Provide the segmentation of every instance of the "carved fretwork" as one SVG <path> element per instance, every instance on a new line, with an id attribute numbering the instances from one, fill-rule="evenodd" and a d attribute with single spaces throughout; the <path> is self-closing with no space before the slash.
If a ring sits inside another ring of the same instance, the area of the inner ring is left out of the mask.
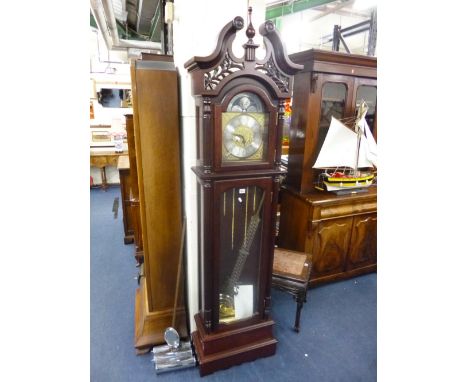
<path id="1" fill-rule="evenodd" d="M 276 65 L 271 55 L 267 62 L 263 64 L 257 64 L 255 69 L 261 72 L 271 78 L 275 83 L 281 91 L 287 93 L 289 90 L 289 77 L 281 73 L 281 72 Z"/>
<path id="2" fill-rule="evenodd" d="M 214 69 L 204 74 L 204 86 L 206 90 L 214 90 L 219 83 L 226 77 L 231 74 L 239 70 L 244 69 L 244 64 L 235 62 L 230 55 L 228 50 L 226 52 L 223 61 Z"/>

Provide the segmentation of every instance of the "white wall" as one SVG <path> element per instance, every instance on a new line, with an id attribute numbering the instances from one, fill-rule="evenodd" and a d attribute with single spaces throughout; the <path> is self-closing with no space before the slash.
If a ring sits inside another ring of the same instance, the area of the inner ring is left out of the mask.
<path id="1" fill-rule="evenodd" d="M 194 314 L 198 312 L 198 290 L 197 217 L 196 188 L 196 179 L 191 169 L 196 163 L 195 110 L 194 100 L 192 96 L 190 78 L 183 65 L 193 56 L 206 56 L 212 53 L 216 45 L 218 34 L 225 24 L 237 16 L 243 17 L 247 27 L 247 8 L 250 4 L 253 8 L 252 20 L 257 33 L 254 39 L 259 44 L 262 40 L 258 32 L 259 25 L 264 21 L 265 13 L 265 0 L 236 1 L 228 0 L 206 0 L 202 1 L 184 0 L 176 0 L 175 5 L 174 36 L 174 60 L 180 74 L 181 104 L 181 118 L 184 150 L 183 157 L 184 199 L 187 221 L 187 263 L 189 307 L 189 313 L 191 320 L 191 330 L 195 331 Z M 233 52 L 241 57 L 242 51 L 241 45 L 247 41 L 245 30 L 239 31 L 234 43 L 237 48 Z"/>

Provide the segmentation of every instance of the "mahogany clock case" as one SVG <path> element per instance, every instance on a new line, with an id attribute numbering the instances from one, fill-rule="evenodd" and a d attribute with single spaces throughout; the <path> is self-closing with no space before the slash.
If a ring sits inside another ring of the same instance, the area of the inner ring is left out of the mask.
<path id="1" fill-rule="evenodd" d="M 273 336 L 273 321 L 269 318 L 271 301 L 270 297 L 277 203 L 280 181 L 285 172 L 281 167 L 281 143 L 286 99 L 291 97 L 292 75 L 303 67 L 289 60 L 272 22 L 268 21 L 260 26 L 267 52 L 264 59 L 257 60 L 254 53 L 258 45 L 253 42 L 255 31 L 250 22 L 246 30 L 248 41 L 244 44 L 245 54 L 243 58 L 234 57 L 231 46 L 237 31 L 243 28 L 244 20 L 238 16 L 224 27 L 220 33 L 215 51 L 209 57 L 194 57 L 184 65 L 192 77 L 192 93 L 195 98 L 196 111 L 197 165 L 192 169 L 197 176 L 199 220 L 199 297 L 200 304 L 199 313 L 195 315 L 196 328 L 193 339 L 200 366 L 201 375 L 275 353 L 277 340 Z"/>

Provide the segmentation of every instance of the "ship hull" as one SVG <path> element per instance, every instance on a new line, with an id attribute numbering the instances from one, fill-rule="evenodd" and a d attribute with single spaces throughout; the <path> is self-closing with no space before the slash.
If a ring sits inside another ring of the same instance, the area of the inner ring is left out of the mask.
<path id="1" fill-rule="evenodd" d="M 332 191 L 332 192 L 343 191 L 348 191 L 352 192 L 358 190 L 364 191 L 368 187 L 372 186 L 374 179 L 374 174 L 369 174 L 371 175 L 356 177 L 345 177 L 323 176 L 323 184 L 316 187 L 321 190 Z"/>

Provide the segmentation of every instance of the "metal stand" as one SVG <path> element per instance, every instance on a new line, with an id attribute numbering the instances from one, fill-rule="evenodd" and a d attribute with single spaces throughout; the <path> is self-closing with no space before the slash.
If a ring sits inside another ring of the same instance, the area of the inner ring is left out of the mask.
<path id="1" fill-rule="evenodd" d="M 191 345 L 189 341 L 182 341 L 177 348 L 169 345 L 161 345 L 153 348 L 153 361 L 155 364 L 155 369 L 157 374 L 169 371 L 184 369 L 190 367 L 196 366 L 196 360 L 193 354 Z"/>

